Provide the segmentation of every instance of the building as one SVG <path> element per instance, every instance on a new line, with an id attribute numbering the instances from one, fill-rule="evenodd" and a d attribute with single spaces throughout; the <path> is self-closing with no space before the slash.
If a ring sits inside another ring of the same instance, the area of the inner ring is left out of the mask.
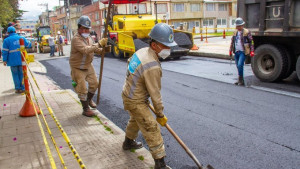
<path id="1" fill-rule="evenodd" d="M 76 5 L 71 5 L 70 8 L 70 28 L 73 36 L 77 31 L 77 27 L 78 28 L 77 24 L 77 20 L 81 17 L 79 16 L 82 16 L 82 11 L 83 5 L 78 5 L 74 4 Z"/>
<path id="2" fill-rule="evenodd" d="M 38 22 L 39 21 L 29 20 L 19 20 L 18 22 L 19 26 L 19 30 L 17 30 L 21 33 L 25 33 L 25 36 L 31 36 L 36 33 L 36 25 Z"/>
<path id="3" fill-rule="evenodd" d="M 59 31 L 62 33 L 60 34 L 67 37 L 68 36 L 68 32 L 67 27 L 68 29 L 67 15 L 66 8 L 63 6 L 60 7 L 56 9 L 57 15 L 57 20 L 60 26 L 59 29 Z M 57 31 L 56 32 L 57 34 Z"/>
<path id="4" fill-rule="evenodd" d="M 103 27 L 101 22 L 102 20 L 102 16 L 100 8 L 100 2 L 98 1 L 83 7 L 82 10 L 82 15 L 84 15 L 88 16 L 91 20 L 92 23 L 91 28 L 92 26 L 91 31 L 95 31 L 99 39 L 100 36 L 101 38 L 102 27 Z M 102 11 L 104 11 L 105 6 L 102 6 Z M 101 4 L 103 5 L 102 2 Z"/>
<path id="5" fill-rule="evenodd" d="M 40 26 L 49 26 L 49 12 L 43 12 L 41 13 L 43 14 L 39 15 L 39 20 Z"/>
<path id="6" fill-rule="evenodd" d="M 67 8 L 68 4 L 67 6 L 68 2 L 66 1 L 69 1 L 70 6 L 73 5 L 89 5 L 93 2 L 99 1 L 97 0 L 64 0 L 64 6 L 66 6 Z"/>
<path id="7" fill-rule="evenodd" d="M 51 35 L 54 36 L 58 35 L 57 34 L 57 30 L 58 31 L 60 30 L 60 26 L 59 22 L 57 18 L 57 11 L 53 11 L 49 13 L 49 22 L 51 31 Z"/>

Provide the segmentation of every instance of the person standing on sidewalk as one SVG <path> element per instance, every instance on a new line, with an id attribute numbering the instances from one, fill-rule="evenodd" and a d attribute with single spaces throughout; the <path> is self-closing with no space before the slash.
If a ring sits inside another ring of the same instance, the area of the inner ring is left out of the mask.
<path id="1" fill-rule="evenodd" d="M 129 111 L 130 118 L 127 125 L 125 141 L 123 143 L 123 149 L 126 150 L 142 148 L 142 143 L 134 141 L 138 135 L 139 130 L 141 131 L 148 145 L 155 162 L 155 169 L 169 169 L 164 160 L 165 156 L 166 156 L 164 144 L 159 125 L 164 126 L 167 122 L 167 118 L 163 112 L 164 108 L 160 91 L 161 89 L 161 83 L 162 71 L 159 59 L 160 58 L 166 59 L 171 53 L 170 47 L 177 45 L 174 39 L 174 33 L 170 26 L 164 23 L 159 23 L 153 27 L 149 35 L 151 39 L 150 47 L 146 47 L 139 50 L 128 60 L 128 64 L 126 78 L 122 93 L 122 97 L 125 110 Z M 156 121 L 148 106 L 149 101 L 148 100 L 150 96 L 156 113 Z"/>
<path id="2" fill-rule="evenodd" d="M 19 39 L 22 38 L 24 39 L 25 47 L 31 47 L 31 43 L 27 41 L 24 37 L 22 37 L 17 34 L 16 35 L 16 30 L 13 26 L 9 26 L 7 30 L 9 34 L 9 36 L 4 40 L 3 45 L 2 53 L 4 66 L 10 66 L 12 74 L 15 87 L 15 93 L 23 93 L 25 88 L 23 82 L 22 59 L 21 56 Z"/>
<path id="3" fill-rule="evenodd" d="M 83 108 L 83 115 L 90 117 L 94 116 L 96 114 L 88 107 L 96 108 L 97 105 L 94 103 L 92 99 L 97 89 L 98 85 L 97 77 L 92 63 L 94 57 L 94 53 L 100 54 L 102 52 L 103 48 L 101 48 L 107 44 L 107 38 L 101 39 L 99 43 L 93 45 L 93 41 L 90 35 L 91 21 L 88 16 L 81 16 L 78 20 L 78 33 L 75 34 L 71 42 L 71 51 L 69 63 L 71 68 L 71 75 L 72 79 L 75 83 L 75 90 L 82 104 Z M 107 52 L 111 52 L 111 48 L 112 47 L 108 46 L 103 49 Z M 88 83 L 88 90 L 86 84 L 86 80 Z"/>
<path id="4" fill-rule="evenodd" d="M 63 50 L 63 46 L 64 40 L 63 36 L 62 36 L 60 31 L 58 31 L 57 34 L 58 34 L 57 39 L 58 48 L 59 52 L 59 56 L 64 56 Z"/>
<path id="5" fill-rule="evenodd" d="M 235 22 L 236 26 L 236 31 L 235 31 L 233 36 L 232 36 L 230 48 L 229 53 L 230 57 L 232 57 L 232 53 L 236 54 L 235 55 L 234 57 L 238 71 L 238 81 L 233 84 L 238 85 L 244 86 L 244 63 L 247 55 L 251 54 L 250 55 L 252 58 L 254 55 L 254 42 L 250 31 L 249 30 L 244 28 L 245 23 L 242 18 L 237 18 Z"/>
<path id="6" fill-rule="evenodd" d="M 56 56 L 54 55 L 55 51 L 55 46 L 54 37 L 50 35 L 50 37 L 48 39 L 48 43 L 50 47 L 50 57 Z"/>

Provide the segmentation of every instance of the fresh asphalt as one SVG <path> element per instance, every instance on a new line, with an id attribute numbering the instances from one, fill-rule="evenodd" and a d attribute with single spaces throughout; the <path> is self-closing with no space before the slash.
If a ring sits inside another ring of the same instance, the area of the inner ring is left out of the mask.
<path id="1" fill-rule="evenodd" d="M 300 99 L 296 97 L 250 88 L 236 86 L 229 83 L 225 83 L 221 80 L 215 80 L 204 77 L 195 76 L 191 73 L 179 69 L 171 70 L 170 63 L 163 63 L 162 92 L 163 100 L 165 108 L 165 113 L 169 120 L 168 123 L 194 153 L 201 163 L 205 164 L 210 164 L 216 169 L 259 169 L 263 168 L 268 169 L 275 169 L 280 168 L 295 169 L 300 167 Z M 126 61 L 109 57 L 105 57 L 100 103 L 97 109 L 122 129 L 125 130 L 129 116 L 127 112 L 123 110 L 121 95 L 122 88 L 125 79 Z M 166 129 L 162 127 L 162 132 L 165 143 L 167 155 L 166 161 L 172 168 L 181 169 L 196 168 L 194 163 Z M 47 76 L 51 77 L 62 89 L 72 89 L 68 58 L 60 58 L 56 59 L 39 61 L 47 68 Z M 176 61 L 176 65 L 187 66 L 186 61 L 189 57 Z M 94 62 L 96 72 L 99 72 L 100 59 L 95 57 Z M 138 141 L 146 142 L 139 136 Z M 298 87 L 292 84 L 296 91 L 298 91 Z M 195 66 L 195 69 L 199 69 L 204 68 Z"/>

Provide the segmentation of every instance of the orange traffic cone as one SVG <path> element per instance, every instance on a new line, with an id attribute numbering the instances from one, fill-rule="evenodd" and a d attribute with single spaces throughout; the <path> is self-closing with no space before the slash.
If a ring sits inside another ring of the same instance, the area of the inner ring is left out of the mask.
<path id="1" fill-rule="evenodd" d="M 192 48 L 190 49 L 193 50 L 198 50 L 200 48 L 198 47 L 194 44 Z"/>
<path id="2" fill-rule="evenodd" d="M 26 99 L 26 100 L 20 112 L 19 111 L 19 116 L 24 117 L 28 117 L 35 116 L 35 111 L 33 106 L 35 106 L 35 108 L 38 113 L 39 114 L 40 114 L 40 110 L 39 110 L 38 106 L 33 103 L 33 104 L 28 100 L 30 99 Z"/>

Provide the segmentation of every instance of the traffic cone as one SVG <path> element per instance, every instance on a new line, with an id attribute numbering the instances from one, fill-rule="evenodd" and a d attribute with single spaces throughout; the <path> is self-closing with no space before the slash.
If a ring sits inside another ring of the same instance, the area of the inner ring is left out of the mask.
<path id="1" fill-rule="evenodd" d="M 37 113 L 40 114 L 40 111 L 37 105 L 34 104 L 36 103 L 31 102 L 31 98 L 29 90 L 29 85 L 27 73 L 27 68 L 25 60 L 25 57 L 27 53 L 25 49 L 24 43 L 24 39 L 20 38 L 20 47 L 22 54 L 21 58 L 22 60 L 23 77 L 25 88 L 26 101 L 25 102 L 20 112 L 19 111 L 19 116 L 24 117 L 28 117 L 35 116 L 34 106 L 35 106 Z"/>
<path id="2" fill-rule="evenodd" d="M 198 50 L 200 48 L 198 47 L 194 44 L 192 48 L 190 49 L 193 50 Z"/>

